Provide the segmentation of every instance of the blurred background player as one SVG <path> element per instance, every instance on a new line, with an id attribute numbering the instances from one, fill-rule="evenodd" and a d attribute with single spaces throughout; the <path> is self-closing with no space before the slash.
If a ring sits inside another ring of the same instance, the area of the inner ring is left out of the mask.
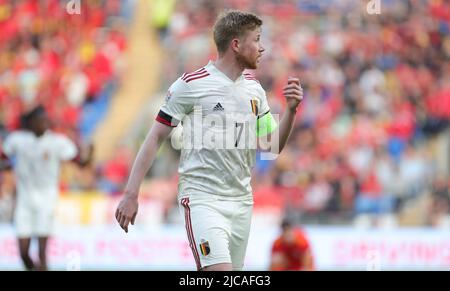
<path id="1" fill-rule="evenodd" d="M 23 128 L 10 134 L 3 143 L 3 152 L 10 160 L 15 173 L 17 198 L 14 219 L 15 228 L 17 232 L 20 255 L 27 270 L 47 270 L 46 247 L 52 229 L 54 213 L 58 196 L 58 181 L 61 162 L 75 160 L 80 166 L 88 165 L 92 155 L 92 147 L 77 158 L 77 147 L 70 139 L 63 135 L 50 131 L 50 123 L 45 110 L 42 106 L 38 106 L 22 117 Z M 37 238 L 39 245 L 39 262 L 34 262 L 29 254 L 30 243 L 32 238 Z"/>
<path id="2" fill-rule="evenodd" d="M 314 271 L 314 261 L 312 252 L 308 238 L 301 228 L 293 226 L 289 220 L 285 219 L 281 225 L 282 234 L 276 238 L 272 246 L 270 269 L 272 271 L 298 271 L 302 270 L 307 271 Z"/>

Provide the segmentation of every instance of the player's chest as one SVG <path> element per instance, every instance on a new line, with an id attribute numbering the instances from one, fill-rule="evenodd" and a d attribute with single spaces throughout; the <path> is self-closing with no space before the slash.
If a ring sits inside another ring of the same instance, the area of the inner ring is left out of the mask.
<path id="1" fill-rule="evenodd" d="M 288 256 L 291 260 L 299 260 L 303 255 L 303 251 L 295 247 L 290 247 L 292 248 L 287 248 L 286 252 Z"/>
<path id="2" fill-rule="evenodd" d="M 19 157 L 23 162 L 32 163 L 42 163 L 49 162 L 55 159 L 53 147 L 51 143 L 48 143 L 48 141 L 43 139 L 37 139 L 33 138 L 27 140 L 23 142 L 19 149 Z"/>
<path id="3" fill-rule="evenodd" d="M 212 89 L 207 91 L 198 99 L 197 105 L 197 112 L 201 111 L 203 117 L 207 117 L 209 115 L 244 115 L 250 117 L 256 117 L 259 113 L 260 104 L 256 91 L 249 88 L 236 86 L 230 86 L 228 87 L 224 87 Z"/>

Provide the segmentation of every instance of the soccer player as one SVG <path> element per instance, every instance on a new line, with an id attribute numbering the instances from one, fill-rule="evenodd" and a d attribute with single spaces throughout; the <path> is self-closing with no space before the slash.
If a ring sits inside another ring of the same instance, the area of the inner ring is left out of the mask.
<path id="1" fill-rule="evenodd" d="M 47 264 L 46 251 L 48 239 L 51 234 L 54 212 L 58 196 L 58 180 L 61 161 L 68 161 L 74 159 L 82 166 L 87 165 L 92 156 L 92 147 L 84 157 L 77 156 L 78 149 L 73 142 L 64 135 L 55 133 L 49 129 L 50 123 L 43 106 L 38 106 L 23 116 L 24 129 L 16 131 L 7 136 L 3 144 L 3 152 L 11 162 L 15 174 L 17 198 L 14 220 L 15 227 L 17 232 L 20 255 L 27 270 L 47 270 Z M 32 237 L 38 239 L 39 262 L 34 262 L 29 255 L 29 249 Z"/>
<path id="2" fill-rule="evenodd" d="M 287 220 L 283 220 L 281 227 L 282 231 L 281 235 L 275 240 L 272 246 L 271 261 L 270 270 L 275 271 L 298 271 L 302 270 L 307 271 L 313 271 L 314 269 L 313 258 L 309 242 L 304 232 L 300 228 L 296 228 Z"/>
<path id="3" fill-rule="evenodd" d="M 259 146 L 275 154 L 279 153 L 285 145 L 292 129 L 297 108 L 304 95 L 298 78 L 289 78 L 283 92 L 288 104 L 281 121 L 277 124 L 270 112 L 265 92 L 257 80 L 244 70 L 257 68 L 264 49 L 260 41 L 262 20 L 254 14 L 237 11 L 229 11 L 219 16 L 214 27 L 214 39 L 218 52 L 218 58 L 197 71 L 184 74 L 170 86 L 165 102 L 137 155 L 124 191 L 124 196 L 118 206 L 115 215 L 121 227 L 127 232 L 129 224 L 134 224 L 138 209 L 138 197 L 140 184 L 153 161 L 160 144 L 181 121 L 183 125 L 183 146 L 181 150 L 178 202 L 185 219 L 185 225 L 189 242 L 198 270 L 242 270 L 249 234 L 253 203 L 252 190 L 250 185 L 251 171 L 256 159 L 256 147 L 251 146 L 253 135 Z M 226 137 L 223 141 L 220 136 Z"/>

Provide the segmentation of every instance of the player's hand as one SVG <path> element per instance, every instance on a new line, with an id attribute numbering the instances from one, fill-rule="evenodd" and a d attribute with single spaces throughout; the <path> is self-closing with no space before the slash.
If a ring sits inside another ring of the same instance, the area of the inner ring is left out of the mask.
<path id="1" fill-rule="evenodd" d="M 283 94 L 286 99 L 288 106 L 289 109 L 295 111 L 296 109 L 303 99 L 303 90 L 301 86 L 300 81 L 298 78 L 293 77 L 289 77 L 288 79 L 288 83 L 283 89 Z"/>
<path id="2" fill-rule="evenodd" d="M 116 219 L 121 227 L 127 234 L 128 230 L 128 226 L 131 221 L 132 226 L 133 225 L 134 225 L 135 220 L 138 210 L 138 202 L 137 198 L 130 198 L 129 196 L 125 196 L 121 201 L 118 206 L 115 215 Z"/>

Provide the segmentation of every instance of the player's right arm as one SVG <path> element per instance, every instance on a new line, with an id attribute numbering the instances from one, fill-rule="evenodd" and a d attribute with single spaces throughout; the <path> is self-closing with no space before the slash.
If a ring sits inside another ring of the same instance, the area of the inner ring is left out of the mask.
<path id="1" fill-rule="evenodd" d="M 155 122 L 146 137 L 139 151 L 135 160 L 126 186 L 124 192 L 124 196 L 117 209 L 115 216 L 121 227 L 123 229 L 127 232 L 129 223 L 134 224 L 138 209 L 138 197 L 140 185 L 145 175 L 151 166 L 158 150 L 161 144 L 169 135 L 172 130 L 172 128 L 161 123 Z"/>
<path id="2" fill-rule="evenodd" d="M 129 223 L 134 224 L 138 209 L 138 201 L 139 189 L 145 175 L 151 166 L 158 150 L 163 141 L 168 137 L 174 127 L 181 121 L 184 116 L 192 111 L 193 105 L 193 100 L 192 95 L 186 83 L 179 78 L 170 88 L 164 104 L 158 114 L 156 120 L 146 137 L 139 151 L 132 167 L 130 175 L 124 191 L 124 196 L 117 208 L 115 216 L 121 227 L 127 233 Z"/>
<path id="3" fill-rule="evenodd" d="M 14 133 L 9 134 L 2 144 L 0 141 L 0 171 L 6 170 L 10 170 L 12 166 L 11 163 L 11 159 L 15 156 L 18 144 L 19 142 L 20 144 L 20 136 L 19 134 L 14 132 Z"/>

